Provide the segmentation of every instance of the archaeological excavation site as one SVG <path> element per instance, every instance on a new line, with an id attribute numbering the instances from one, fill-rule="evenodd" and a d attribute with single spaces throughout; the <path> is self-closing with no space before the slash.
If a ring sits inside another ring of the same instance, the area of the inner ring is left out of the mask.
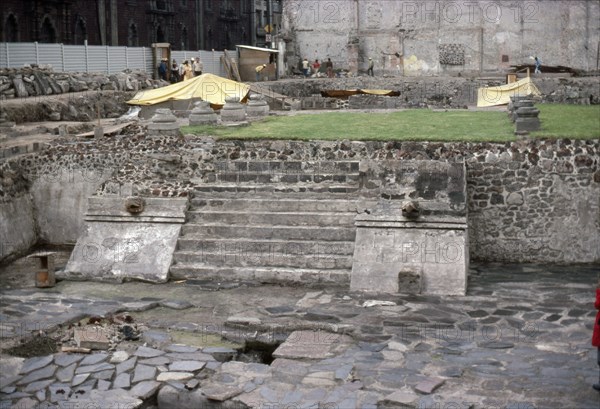
<path id="1" fill-rule="evenodd" d="M 105 27 L 98 46 L 85 12 L 66 2 L 62 10 L 90 30 L 83 45 L 70 40 L 42 41 L 20 42 L 5 33 L 21 20 L 16 1 L 2 7 L 0 56 L 0 408 L 261 409 L 271 408 L 358 409 L 366 408 L 493 409 L 599 408 L 600 351 L 591 338 L 600 326 L 600 172 L 600 73 L 598 66 L 600 2 L 539 1 L 516 8 L 505 2 L 478 2 L 475 10 L 460 2 L 374 1 L 272 2 L 204 2 L 148 1 L 147 17 L 156 27 L 192 9 L 207 22 L 215 13 L 239 43 L 226 47 L 210 44 L 222 35 L 207 31 L 196 49 L 155 32 L 147 47 L 115 41 L 134 38 Z M 252 29 L 252 40 L 243 41 L 236 10 L 224 3 L 246 3 L 276 17 Z M 134 14 L 132 2 L 116 1 L 93 6 L 102 23 Z M 175 68 L 165 73 L 162 64 L 193 59 L 202 60 L 203 68 L 180 82 Z M 540 42 L 561 38 L 543 49 Z"/>

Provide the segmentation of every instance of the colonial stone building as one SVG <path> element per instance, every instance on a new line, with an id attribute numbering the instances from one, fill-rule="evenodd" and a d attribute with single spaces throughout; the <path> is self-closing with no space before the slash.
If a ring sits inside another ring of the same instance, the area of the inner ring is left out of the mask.
<path id="1" fill-rule="evenodd" d="M 503 71 L 511 65 L 533 64 L 533 56 L 540 56 L 543 65 L 562 65 L 584 70 L 597 70 L 600 50 L 600 0 L 543 0 L 525 1 L 503 0 L 466 1 L 404 0 L 285 0 L 282 23 L 288 64 L 294 67 L 304 56 L 310 60 L 331 58 L 335 67 L 347 69 L 354 72 L 361 70 L 366 71 L 369 57 L 374 58 L 376 74 L 415 75 L 438 75 L 452 73 L 484 73 L 490 71 Z"/>
<path id="2" fill-rule="evenodd" d="M 83 44 L 86 39 L 89 45 L 147 46 L 155 42 L 170 42 L 174 50 L 213 49 L 232 49 L 237 44 L 247 44 L 256 45 L 257 41 L 264 42 L 265 34 L 264 26 L 273 19 L 275 13 L 280 16 L 280 1 L 275 0 L 70 0 L 2 0 L 0 8 L 0 42 L 35 42 L 73 44 Z"/>

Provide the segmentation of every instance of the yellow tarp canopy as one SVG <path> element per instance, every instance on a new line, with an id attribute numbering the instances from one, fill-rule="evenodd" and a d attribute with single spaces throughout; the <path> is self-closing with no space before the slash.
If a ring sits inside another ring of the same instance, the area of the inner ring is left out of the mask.
<path id="1" fill-rule="evenodd" d="M 510 96 L 527 96 L 532 95 L 537 96 L 541 95 L 540 91 L 532 81 L 530 77 L 525 78 L 513 83 L 495 87 L 479 88 L 478 93 L 477 107 L 488 107 L 508 104 L 510 101 Z"/>
<path id="2" fill-rule="evenodd" d="M 126 102 L 131 105 L 154 105 L 163 102 L 173 100 L 178 100 L 201 99 L 210 103 L 214 106 L 221 106 L 225 104 L 225 97 L 236 97 L 243 101 L 247 96 L 250 90 L 250 86 L 211 74 L 203 74 L 189 80 L 156 89 L 140 91 L 130 100 Z"/>

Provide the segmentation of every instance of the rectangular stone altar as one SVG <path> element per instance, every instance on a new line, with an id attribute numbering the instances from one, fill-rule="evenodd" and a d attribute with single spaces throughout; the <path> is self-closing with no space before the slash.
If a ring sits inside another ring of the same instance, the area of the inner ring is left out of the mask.
<path id="1" fill-rule="evenodd" d="M 355 223 L 357 228 L 350 289 L 388 293 L 417 293 L 451 295 L 463 295 L 466 291 L 468 264 L 468 240 L 465 168 L 464 163 L 452 163 L 432 161 L 396 161 L 385 165 L 385 182 L 381 188 L 382 198 L 374 208 L 356 216 Z"/>
<path id="2" fill-rule="evenodd" d="M 188 204 L 188 198 L 144 198 L 141 207 L 133 208 L 134 213 L 127 210 L 127 197 L 88 197 L 88 208 L 84 218 L 84 225 L 64 272 L 61 274 L 62 278 L 107 281 L 139 280 L 151 282 L 166 282 L 181 226 L 185 221 L 185 214 Z"/>

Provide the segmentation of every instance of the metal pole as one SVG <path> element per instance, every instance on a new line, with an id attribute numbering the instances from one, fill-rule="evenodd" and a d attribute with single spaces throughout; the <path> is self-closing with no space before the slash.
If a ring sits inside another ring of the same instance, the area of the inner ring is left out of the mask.
<path id="1" fill-rule="evenodd" d="M 64 48 L 64 44 L 61 43 L 61 48 L 62 66 L 62 71 L 65 72 L 66 72 L 65 65 L 65 57 Z"/>
<path id="2" fill-rule="evenodd" d="M 39 67 L 39 56 L 38 47 L 38 43 L 36 40 L 35 45 L 36 62 L 36 63 Z"/>
<path id="3" fill-rule="evenodd" d="M 86 73 L 89 73 L 89 60 L 88 47 L 88 43 L 87 38 L 85 41 L 84 39 L 85 57 Z"/>
<path id="4" fill-rule="evenodd" d="M 7 68 L 10 68 L 10 59 L 9 48 L 9 44 L 7 41 L 5 44 L 7 60 Z"/>
<path id="5" fill-rule="evenodd" d="M 269 29 L 269 33 L 271 37 L 271 41 L 270 48 L 273 48 L 273 43 L 274 45 L 273 38 L 272 19 L 272 0 L 267 0 L 267 17 L 268 21 L 267 22 Z"/>
<path id="6" fill-rule="evenodd" d="M 109 46 L 105 46 L 106 48 L 106 59 L 107 73 L 110 74 L 110 51 Z"/>

